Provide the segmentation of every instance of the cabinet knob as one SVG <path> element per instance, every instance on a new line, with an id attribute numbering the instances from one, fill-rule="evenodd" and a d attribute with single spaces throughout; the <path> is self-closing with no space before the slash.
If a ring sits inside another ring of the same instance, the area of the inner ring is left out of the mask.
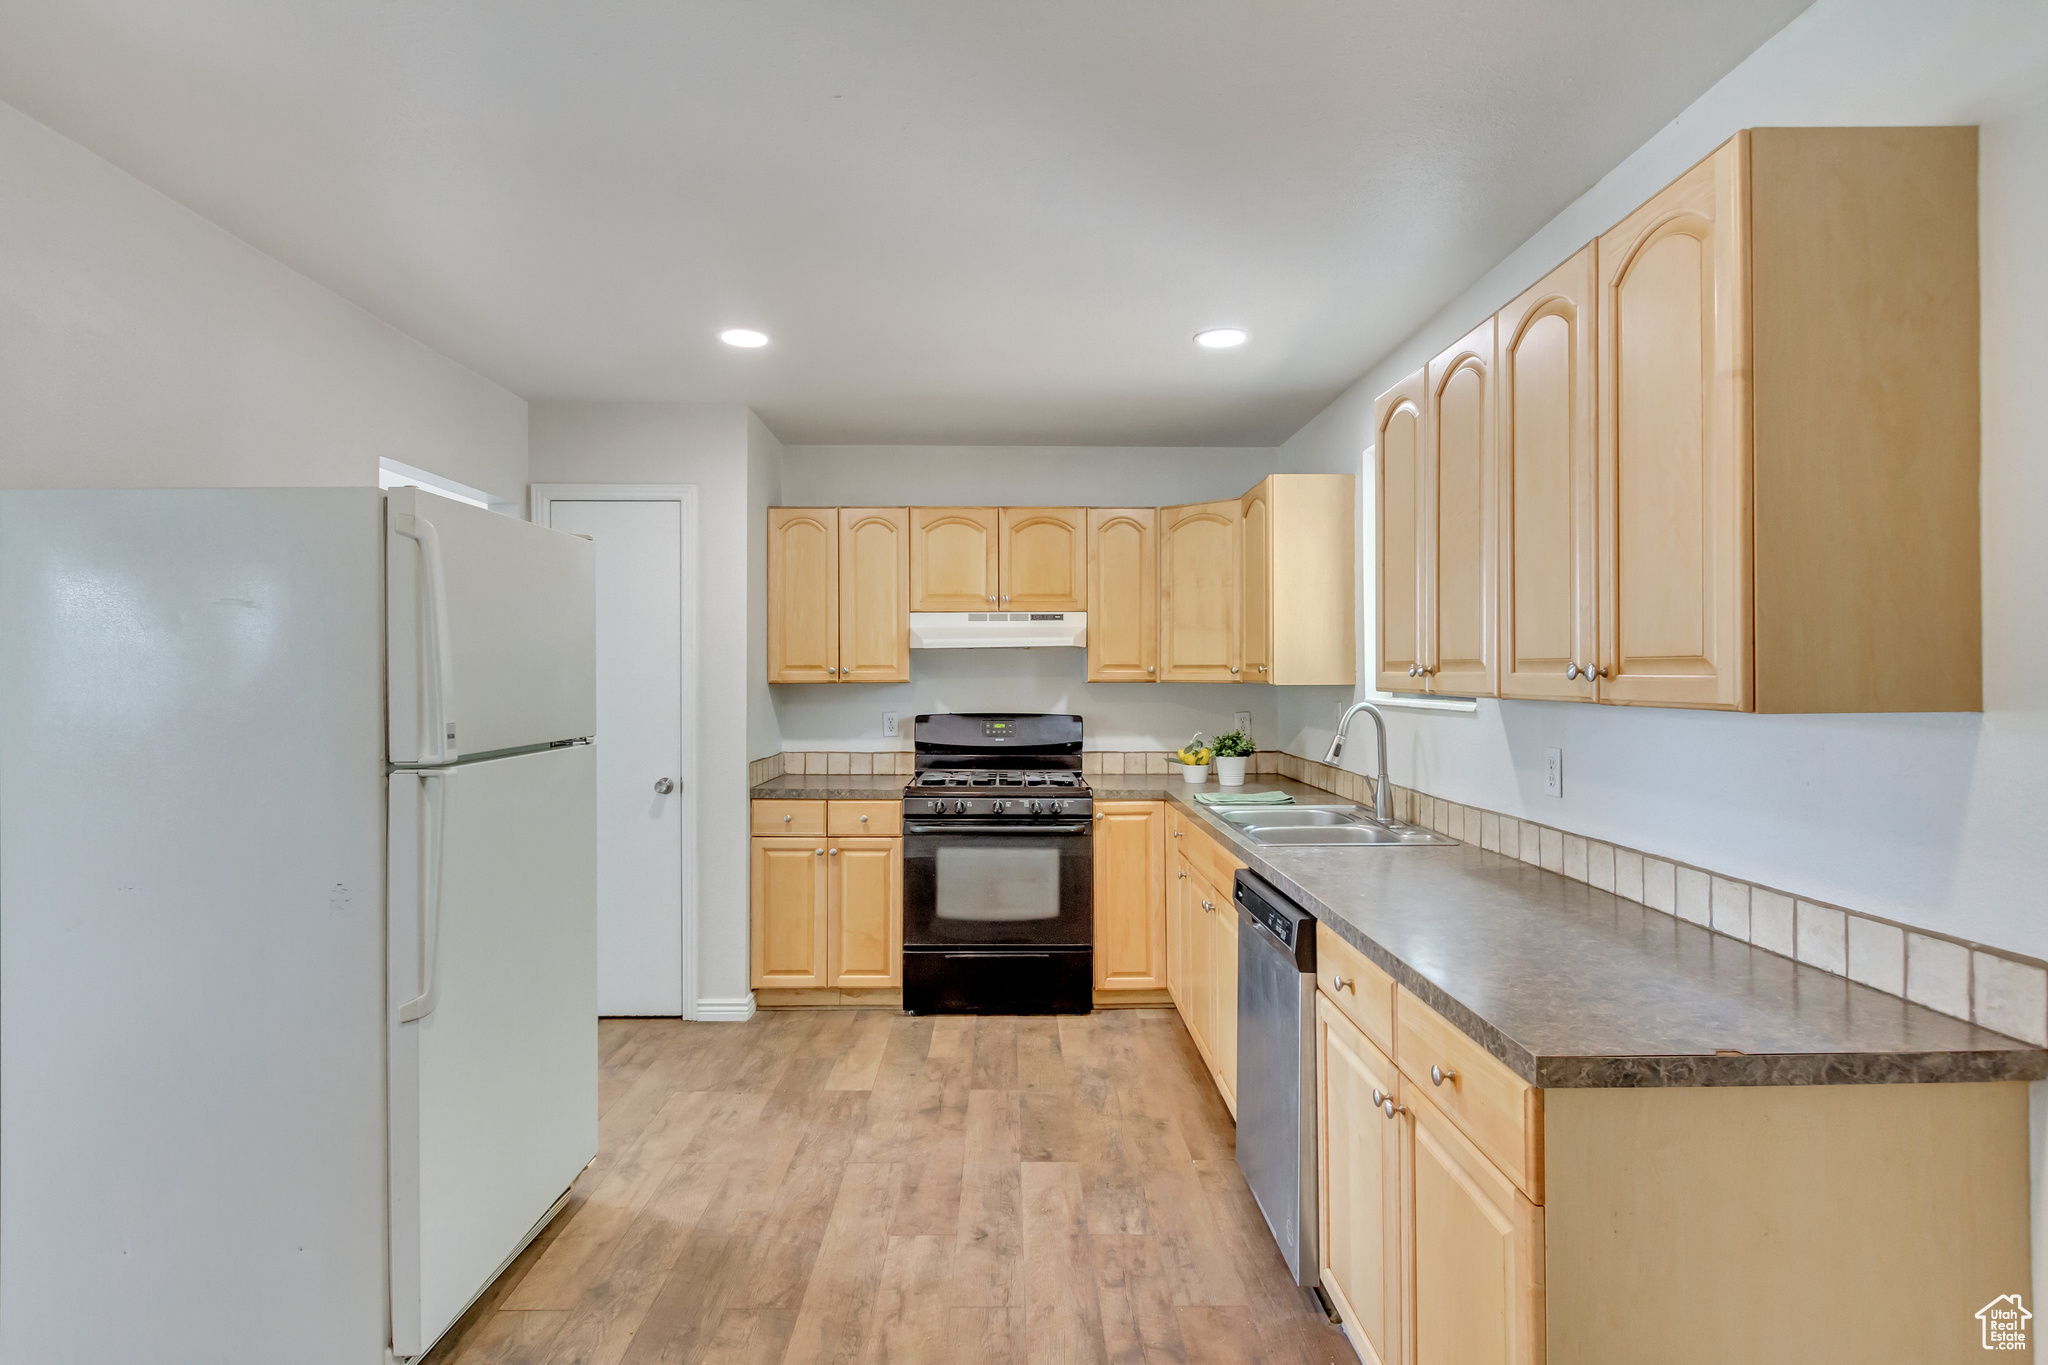
<path id="1" fill-rule="evenodd" d="M 1332 984 L 1333 989 L 1339 991 L 1352 990 L 1355 995 L 1355 980 L 1338 975 L 1333 977 Z"/>
<path id="2" fill-rule="evenodd" d="M 829 856 L 837 856 L 839 849 L 834 848 L 829 851 Z"/>
<path id="3" fill-rule="evenodd" d="M 785 814 L 782 819 L 785 824 L 790 824 L 793 820 L 793 815 L 789 814 Z"/>
<path id="4" fill-rule="evenodd" d="M 1257 668 L 1260 673 L 1267 673 L 1269 670 L 1267 666 L 1263 664 L 1257 666 Z"/>
<path id="5" fill-rule="evenodd" d="M 1568 662 L 1564 671 L 1565 675 L 1568 680 L 1576 680 L 1580 675 L 1580 670 L 1578 665 L 1574 662 Z"/>
<path id="6" fill-rule="evenodd" d="M 1187 875 L 1185 871 L 1180 871 L 1176 873 L 1178 879 L 1186 879 Z"/>
<path id="7" fill-rule="evenodd" d="M 1229 667 L 1229 672 L 1233 675 L 1239 674 L 1239 667 L 1234 665 Z"/>
<path id="8" fill-rule="evenodd" d="M 1609 670 L 1607 666 L 1602 665 L 1596 671 L 1591 669 L 1587 670 L 1589 676 L 1593 676 L 1604 679 L 1609 676 Z"/>
<path id="9" fill-rule="evenodd" d="M 863 814 L 858 817 L 860 823 L 868 823 L 870 819 L 869 815 Z"/>
<path id="10" fill-rule="evenodd" d="M 836 666 L 828 666 L 828 676 L 836 676 L 838 671 Z"/>
<path id="11" fill-rule="evenodd" d="M 990 604 L 996 603 L 997 599 L 994 595 L 990 595 L 987 600 Z"/>
<path id="12" fill-rule="evenodd" d="M 1454 1081 L 1458 1074 L 1453 1070 L 1447 1070 L 1434 1063 L 1430 1069 L 1430 1075 L 1433 1085 L 1441 1087 L 1446 1081 Z"/>
<path id="13" fill-rule="evenodd" d="M 1011 595 L 1003 594 L 1001 600 L 1006 603 L 1010 602 L 1012 600 Z"/>
<path id="14" fill-rule="evenodd" d="M 1375 1107 L 1381 1106 L 1385 1101 L 1387 1097 L 1381 1089 L 1375 1087 L 1371 1093 L 1372 1101 Z"/>
<path id="15" fill-rule="evenodd" d="M 1202 908 L 1206 911 L 1214 911 L 1214 906 L 1212 902 L 1205 900 L 1201 902 Z"/>
<path id="16" fill-rule="evenodd" d="M 1099 822 L 1104 818 L 1104 812 L 1096 812 L 1094 815 L 1094 819 Z"/>
<path id="17" fill-rule="evenodd" d="M 1379 1105 L 1386 1118 L 1392 1120 L 1399 1114 L 1408 1112 L 1405 1106 L 1398 1106 L 1392 1097 L 1388 1097 Z"/>
<path id="18" fill-rule="evenodd" d="M 815 856 L 824 856 L 826 851 L 823 847 L 814 850 Z"/>
<path id="19" fill-rule="evenodd" d="M 1413 678 L 1418 676 L 1418 666 L 1411 665 L 1406 672 L 1409 677 Z"/>
<path id="20" fill-rule="evenodd" d="M 1148 674 L 1153 674 L 1155 671 L 1155 666 L 1149 666 L 1145 667 Z"/>
<path id="21" fill-rule="evenodd" d="M 1182 837 L 1182 831 L 1178 830 L 1172 830 L 1172 838 L 1178 839 Z"/>

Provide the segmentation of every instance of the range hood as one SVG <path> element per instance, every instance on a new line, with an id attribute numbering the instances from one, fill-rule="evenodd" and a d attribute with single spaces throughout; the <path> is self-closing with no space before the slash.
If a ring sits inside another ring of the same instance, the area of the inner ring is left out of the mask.
<path id="1" fill-rule="evenodd" d="M 910 612 L 910 648 L 915 649 L 1009 648 L 1080 648 L 1086 645 L 1086 612 L 1005 612 Z"/>

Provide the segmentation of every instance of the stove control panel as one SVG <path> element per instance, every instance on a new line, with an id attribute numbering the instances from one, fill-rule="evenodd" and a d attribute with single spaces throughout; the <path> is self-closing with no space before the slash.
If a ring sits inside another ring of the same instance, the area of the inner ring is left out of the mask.
<path id="1" fill-rule="evenodd" d="M 912 819 L 959 818 L 998 819 L 1008 821 L 1088 819 L 1092 812 L 1092 799 L 1088 796 L 1051 798 L 924 796 L 907 796 L 902 804 L 905 816 Z"/>

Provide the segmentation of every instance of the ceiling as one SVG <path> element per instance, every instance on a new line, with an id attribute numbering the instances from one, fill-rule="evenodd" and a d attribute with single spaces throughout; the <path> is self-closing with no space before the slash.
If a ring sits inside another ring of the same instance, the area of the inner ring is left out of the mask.
<path id="1" fill-rule="evenodd" d="M 1807 0 L 1520 0 L 1006 0 L 711 0 L 601 4 L 532 0 L 179 0 L 0 0 L 0 97 L 419 339 L 525 396 L 745 402 L 789 443 L 1275 444 L 1802 9 Z M 1228 323 L 1251 331 L 1245 348 L 1213 353 L 1190 344 L 1197 328 Z M 770 332 L 770 347 L 736 352 L 714 338 L 731 325 Z"/>

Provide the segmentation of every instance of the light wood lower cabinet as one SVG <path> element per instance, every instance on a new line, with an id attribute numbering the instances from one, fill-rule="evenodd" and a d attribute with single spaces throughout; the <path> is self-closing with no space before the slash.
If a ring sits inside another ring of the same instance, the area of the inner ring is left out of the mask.
<path id="1" fill-rule="evenodd" d="M 1230 890 L 1220 889 L 1210 876 L 1220 864 L 1236 867 L 1214 843 L 1189 826 L 1185 818 L 1170 819 L 1170 828 L 1180 831 L 1179 845 L 1167 854 L 1172 870 L 1168 879 L 1168 989 L 1232 1116 L 1236 1113 L 1237 1055 L 1237 917 Z"/>
<path id="2" fill-rule="evenodd" d="M 834 838 L 828 841 L 828 985 L 844 989 L 902 988 L 902 920 L 903 844 L 901 838 Z"/>
<path id="3" fill-rule="evenodd" d="M 1163 802 L 1096 802 L 1093 847 L 1094 918 L 1094 988 L 1099 991 L 1156 990 L 1168 987 L 1165 884 L 1165 814 Z"/>
<path id="4" fill-rule="evenodd" d="M 1396 1121 L 1405 1125 L 1409 1156 L 1404 1231 L 1410 1249 L 1408 1275 L 1412 1290 L 1410 1365 L 1535 1365 L 1545 1359 L 1542 1322 L 1544 1273 L 1543 1211 L 1523 1194 L 1421 1094 L 1421 1087 L 1404 1084 Z"/>
<path id="5" fill-rule="evenodd" d="M 824 837 L 756 837 L 751 842 L 751 984 L 756 988 L 809 989 L 828 986 L 829 955 L 827 931 L 828 880 Z"/>
<path id="6" fill-rule="evenodd" d="M 752 823 L 755 831 L 811 827 L 814 835 L 760 835 L 751 839 L 750 935 L 752 988 L 780 991 L 900 990 L 902 982 L 903 846 L 892 811 L 875 802 L 761 801 L 753 803 Z M 830 828 L 876 829 L 875 835 L 825 834 Z"/>
<path id="7" fill-rule="evenodd" d="M 1404 989 L 1393 999 L 1393 1050 L 1382 1050 L 1322 988 L 1316 995 L 1319 1279 L 1368 1365 L 1710 1365 L 1838 1360 L 1903 1365 L 1975 1355 L 1977 1309 L 2030 1281 L 2028 1090 L 2026 1082 L 1535 1090 Z"/>
<path id="8" fill-rule="evenodd" d="M 1339 1313 L 1345 1331 L 1366 1365 L 1397 1365 L 1403 1358 L 1401 1157 L 1400 1126 L 1383 1112 L 1374 1095 L 1397 1094 L 1397 1074 L 1391 1062 L 1325 994 L 1316 997 L 1319 1189 L 1321 1193 L 1319 1228 L 1320 1282 Z"/>

